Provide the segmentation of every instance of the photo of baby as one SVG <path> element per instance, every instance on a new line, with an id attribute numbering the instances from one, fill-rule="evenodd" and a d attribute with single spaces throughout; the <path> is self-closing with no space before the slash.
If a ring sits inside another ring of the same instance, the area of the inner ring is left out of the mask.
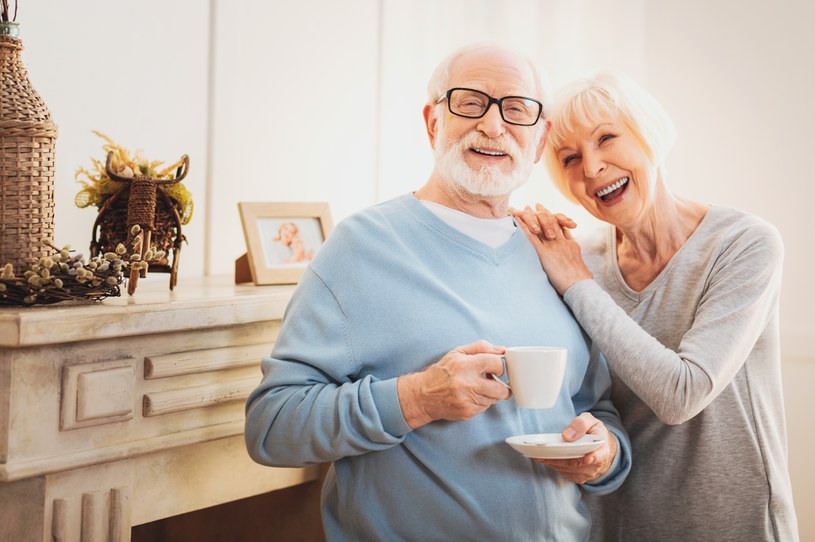
<path id="1" fill-rule="evenodd" d="M 312 260 L 323 240 L 319 221 L 315 218 L 297 218 L 275 219 L 266 218 L 259 221 L 261 237 L 264 241 L 264 249 L 267 266 L 294 265 L 305 265 Z"/>

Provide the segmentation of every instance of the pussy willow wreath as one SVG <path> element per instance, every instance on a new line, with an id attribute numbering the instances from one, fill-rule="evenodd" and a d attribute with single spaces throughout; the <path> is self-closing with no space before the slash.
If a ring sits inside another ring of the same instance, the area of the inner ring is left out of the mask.
<path id="1" fill-rule="evenodd" d="M 44 243 L 54 250 L 54 254 L 42 258 L 31 266 L 22 276 L 15 276 L 12 264 L 6 264 L 0 271 L 0 306 L 29 306 L 37 304 L 50 304 L 65 301 L 99 301 L 107 297 L 117 297 L 121 295 L 121 288 L 130 270 L 147 270 L 151 261 L 161 261 L 164 257 L 164 253 L 147 251 L 143 260 L 140 254 L 130 254 L 133 247 L 120 244 L 116 247 L 115 252 L 108 252 L 86 260 L 79 254 L 74 254 L 69 246 L 58 248 L 50 243 Z M 140 231 L 140 226 L 134 226 L 131 235 L 137 235 Z"/>

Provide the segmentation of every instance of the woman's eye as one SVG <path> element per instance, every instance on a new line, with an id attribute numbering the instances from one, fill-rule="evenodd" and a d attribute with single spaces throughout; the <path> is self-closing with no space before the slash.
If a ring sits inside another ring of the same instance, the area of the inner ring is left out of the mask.
<path id="1" fill-rule="evenodd" d="M 568 155 L 562 159 L 562 164 L 564 168 L 569 166 L 573 161 L 577 159 L 577 155 Z"/>
<path id="2" fill-rule="evenodd" d="M 601 143 L 602 143 L 611 139 L 615 138 L 616 136 L 612 134 L 604 134 L 600 136 L 599 141 Z"/>

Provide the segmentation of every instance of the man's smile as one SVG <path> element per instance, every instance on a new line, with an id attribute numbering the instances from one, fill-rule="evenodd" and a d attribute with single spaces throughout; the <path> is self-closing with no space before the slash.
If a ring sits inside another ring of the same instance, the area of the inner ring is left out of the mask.
<path id="1" fill-rule="evenodd" d="M 494 156 L 499 157 L 508 155 L 503 151 L 485 148 L 479 148 L 471 147 L 469 150 L 478 154 L 488 156 Z"/>

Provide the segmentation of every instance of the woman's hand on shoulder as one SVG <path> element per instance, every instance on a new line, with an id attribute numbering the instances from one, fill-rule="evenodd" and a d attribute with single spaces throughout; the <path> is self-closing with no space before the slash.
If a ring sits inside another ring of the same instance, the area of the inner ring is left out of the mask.
<path id="1" fill-rule="evenodd" d="M 586 279 L 591 279 L 592 275 L 584 263 L 580 247 L 573 238 L 570 230 L 576 227 L 576 223 L 568 217 L 562 214 L 553 214 L 541 205 L 537 203 L 535 210 L 528 206 L 520 211 L 511 208 L 512 213 L 516 218 L 518 223 L 532 244 L 553 287 L 562 295 L 576 282 Z"/>
<path id="2" fill-rule="evenodd" d="M 566 215 L 559 213 L 553 213 L 540 204 L 536 204 L 534 211 L 529 205 L 522 210 L 510 209 L 511 214 L 528 228 L 529 231 L 545 239 L 552 240 L 556 239 L 558 232 L 566 231 L 577 227 L 576 222 Z"/>

